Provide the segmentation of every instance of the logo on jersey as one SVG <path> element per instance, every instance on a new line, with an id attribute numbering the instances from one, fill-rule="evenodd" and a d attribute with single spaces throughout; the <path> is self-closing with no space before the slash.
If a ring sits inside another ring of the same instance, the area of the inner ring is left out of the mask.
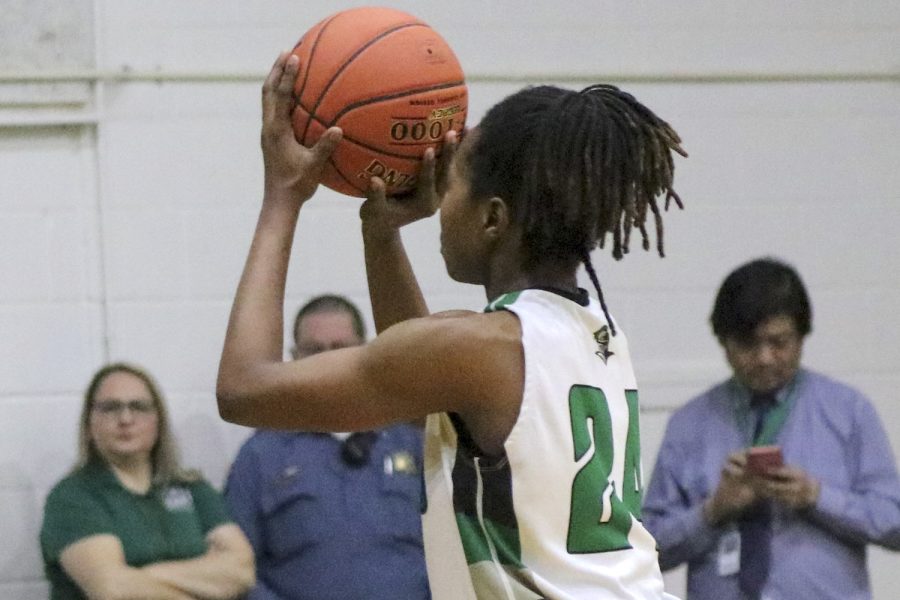
<path id="1" fill-rule="evenodd" d="M 615 354 L 609 350 L 610 335 L 608 326 L 604 325 L 598 330 L 593 333 L 594 338 L 598 346 L 598 351 L 594 353 L 606 364 L 610 356 Z"/>

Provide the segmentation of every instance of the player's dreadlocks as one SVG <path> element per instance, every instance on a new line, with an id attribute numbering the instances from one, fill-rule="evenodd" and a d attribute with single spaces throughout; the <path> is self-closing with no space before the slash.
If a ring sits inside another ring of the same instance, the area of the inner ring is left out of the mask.
<path id="1" fill-rule="evenodd" d="M 604 247 L 607 234 L 612 233 L 612 255 L 619 260 L 628 252 L 632 227 L 640 229 L 644 250 L 650 249 L 646 223 L 649 211 L 654 217 L 659 255 L 664 257 L 662 216 L 656 198 L 665 194 L 665 209 L 673 199 L 681 209 L 683 203 L 672 188 L 674 166 L 671 151 L 687 156 L 674 129 L 629 94 L 611 85 L 593 85 L 579 92 L 549 86 L 529 87 L 493 106 L 479 125 L 479 135 L 471 164 L 471 197 L 501 196 L 510 205 L 514 220 L 522 226 L 528 261 L 532 264 L 546 260 L 580 259 L 585 265 L 614 334 L 616 329 L 609 318 L 597 275 L 589 255 L 596 246 Z"/>

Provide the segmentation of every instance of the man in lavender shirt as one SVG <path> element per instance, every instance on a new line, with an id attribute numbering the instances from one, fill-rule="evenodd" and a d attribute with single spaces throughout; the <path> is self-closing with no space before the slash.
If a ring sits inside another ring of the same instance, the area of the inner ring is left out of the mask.
<path id="1" fill-rule="evenodd" d="M 900 551 L 900 480 L 886 434 L 872 405 L 858 390 L 800 366 L 803 339 L 811 330 L 811 309 L 806 291 L 795 269 L 774 259 L 758 259 L 740 267 L 728 276 L 717 294 L 711 322 L 734 376 L 691 400 L 671 417 L 647 493 L 643 513 L 644 523 L 658 541 L 663 570 L 688 563 L 688 600 L 862 600 L 871 598 L 865 548 L 869 542 Z M 755 470 L 747 464 L 748 447 L 778 446 L 784 464 Z"/>

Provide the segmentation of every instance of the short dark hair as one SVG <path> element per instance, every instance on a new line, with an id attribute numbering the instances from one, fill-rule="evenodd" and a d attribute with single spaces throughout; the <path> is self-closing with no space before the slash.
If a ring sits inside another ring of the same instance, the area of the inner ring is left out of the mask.
<path id="1" fill-rule="evenodd" d="M 760 258 L 740 266 L 727 276 L 717 294 L 710 320 L 715 334 L 719 339 L 749 340 L 758 326 L 770 318 L 783 315 L 792 318 L 799 334 L 805 337 L 811 330 L 812 309 L 806 289 L 798 273 L 792 266 L 773 258 Z"/>
<path id="2" fill-rule="evenodd" d="M 313 298 L 301 307 L 296 314 L 292 331 L 294 340 L 296 341 L 301 320 L 306 316 L 314 313 L 333 312 L 344 312 L 350 316 L 353 324 L 354 331 L 361 341 L 366 341 L 366 328 L 364 320 L 360 311 L 355 304 L 346 297 L 334 294 L 325 294 Z"/>

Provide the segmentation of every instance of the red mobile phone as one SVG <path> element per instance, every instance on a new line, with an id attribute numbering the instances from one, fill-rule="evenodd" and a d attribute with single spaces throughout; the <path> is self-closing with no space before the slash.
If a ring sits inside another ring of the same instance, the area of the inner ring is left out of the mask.
<path id="1" fill-rule="evenodd" d="M 748 448 L 747 457 L 746 471 L 753 475 L 763 476 L 769 471 L 783 465 L 783 458 L 779 446 L 761 446 Z"/>

